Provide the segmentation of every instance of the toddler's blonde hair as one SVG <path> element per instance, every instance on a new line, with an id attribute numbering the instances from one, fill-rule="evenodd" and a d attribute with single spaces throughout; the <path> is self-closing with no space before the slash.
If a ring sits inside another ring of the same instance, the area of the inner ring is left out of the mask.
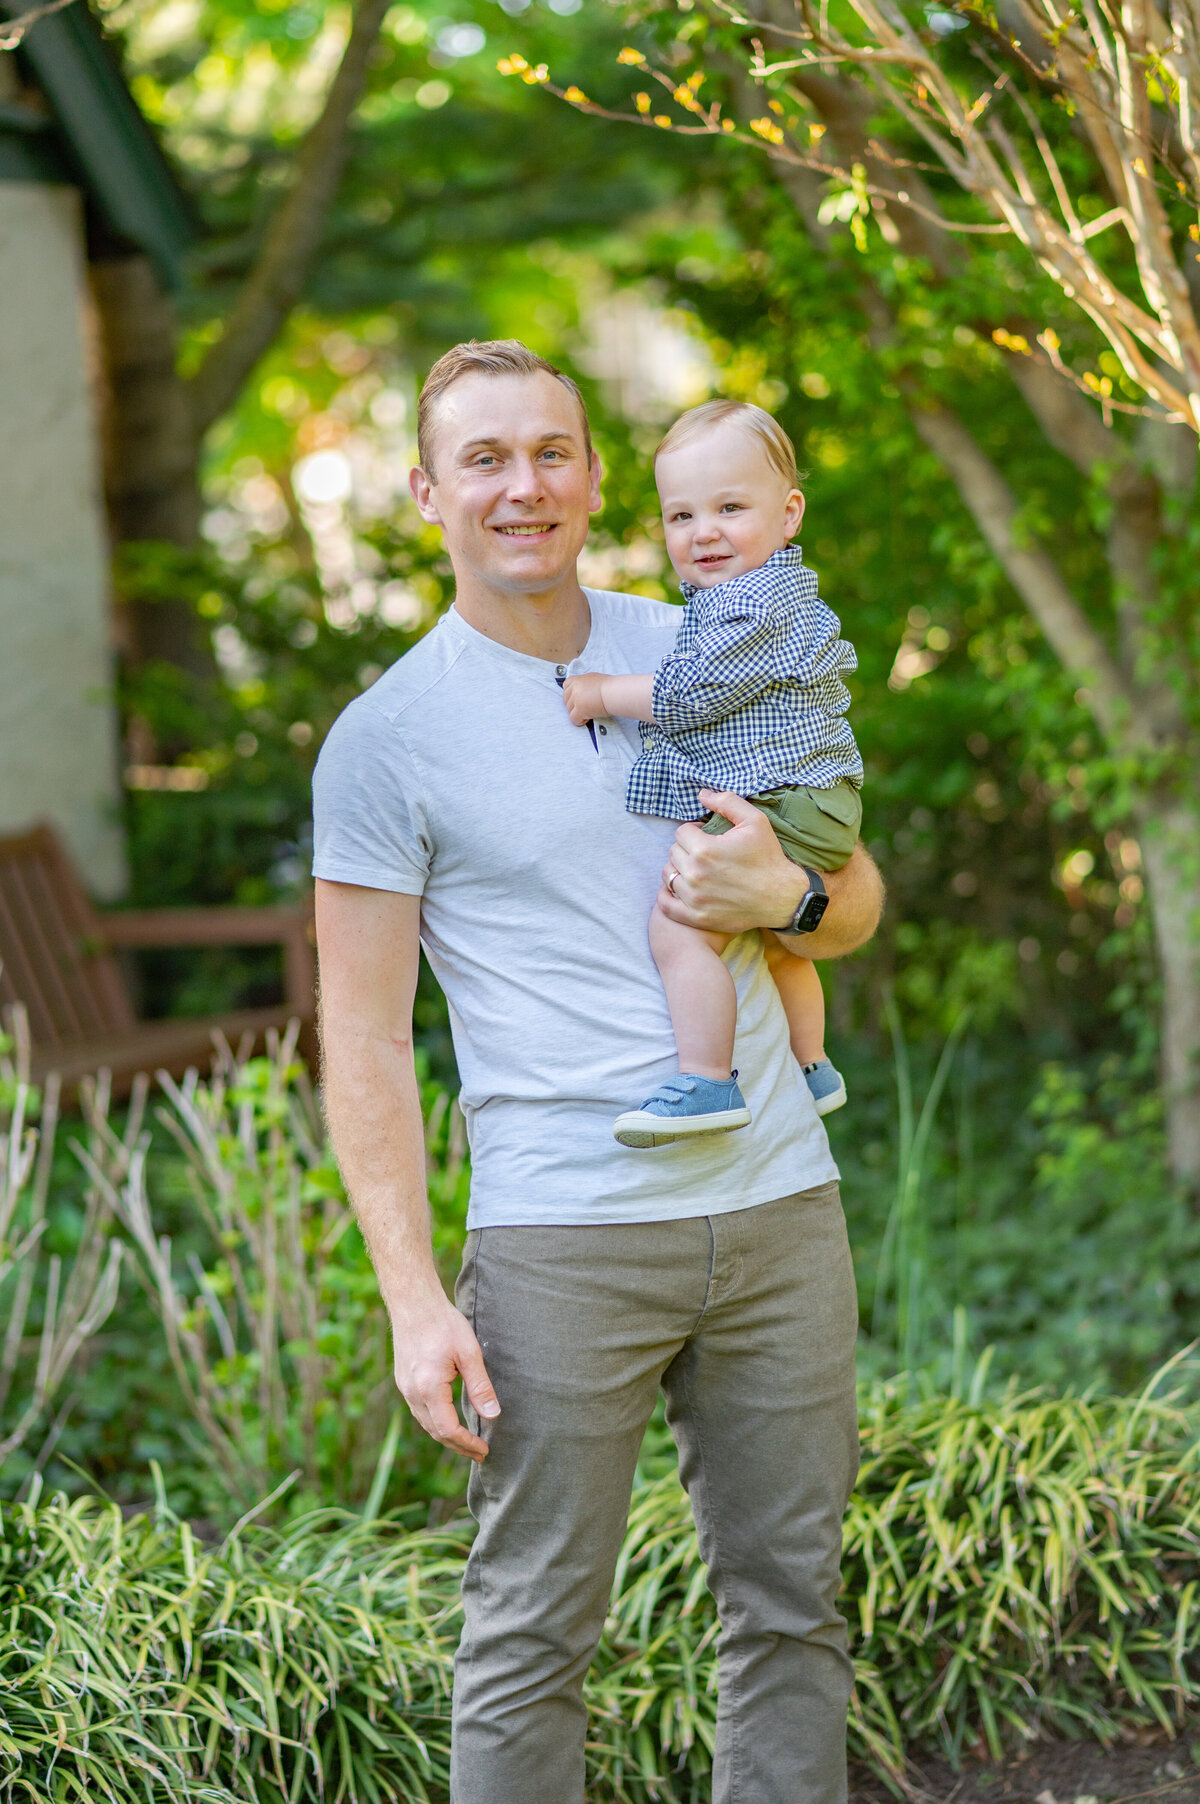
<path id="1" fill-rule="evenodd" d="M 655 467 L 660 456 L 694 440 L 708 430 L 731 419 L 750 436 L 759 441 L 771 466 L 784 478 L 790 488 L 799 488 L 800 482 L 794 447 L 788 435 L 773 417 L 757 405 L 725 398 L 707 402 L 685 412 L 674 422 L 656 449 L 654 456 Z"/>

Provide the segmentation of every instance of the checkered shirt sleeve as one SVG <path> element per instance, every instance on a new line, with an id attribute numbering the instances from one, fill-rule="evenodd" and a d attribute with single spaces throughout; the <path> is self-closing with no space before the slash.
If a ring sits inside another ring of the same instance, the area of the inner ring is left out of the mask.
<path id="1" fill-rule="evenodd" d="M 673 651 L 658 668 L 653 685 L 653 721 L 642 728 L 643 750 L 631 773 L 626 799 L 629 810 L 679 819 L 698 819 L 705 813 L 697 798 L 701 786 L 750 796 L 788 783 L 826 789 L 845 779 L 862 784 L 862 762 L 845 714 L 851 698 L 841 677 L 858 666 L 854 648 L 840 637 L 840 622 L 819 598 L 815 576 L 804 564 L 799 548 L 788 547 L 774 554 L 762 568 L 706 590 L 682 584 L 687 605 Z"/>

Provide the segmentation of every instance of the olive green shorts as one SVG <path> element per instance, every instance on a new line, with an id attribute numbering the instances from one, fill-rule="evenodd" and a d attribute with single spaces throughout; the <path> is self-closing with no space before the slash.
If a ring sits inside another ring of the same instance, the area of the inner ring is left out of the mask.
<path id="1" fill-rule="evenodd" d="M 859 838 L 862 809 L 859 790 L 845 779 L 832 788 L 784 786 L 747 798 L 768 818 L 785 854 L 794 862 L 827 872 L 839 870 L 850 858 Z M 728 831 L 730 824 L 723 816 L 712 814 L 702 824 L 706 832 L 718 834 Z"/>

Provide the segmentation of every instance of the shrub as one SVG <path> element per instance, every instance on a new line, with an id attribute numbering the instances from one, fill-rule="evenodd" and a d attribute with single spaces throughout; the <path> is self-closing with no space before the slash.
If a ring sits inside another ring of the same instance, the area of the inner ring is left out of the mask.
<path id="1" fill-rule="evenodd" d="M 103 1200 L 93 1197 L 86 1208 L 77 1253 L 65 1262 L 58 1253 L 42 1259 L 60 1093 L 58 1077 L 51 1075 L 42 1094 L 29 1084 L 29 1028 L 22 1008 L 12 1010 L 14 1035 L 0 1033 L 0 1321 L 0 1467 L 23 1448 L 46 1417 L 82 1349 L 110 1315 L 119 1293 L 121 1245 L 106 1238 L 107 1220 Z M 36 1471 L 51 1453 L 72 1398 L 47 1431 L 33 1464 Z"/>
<path id="2" fill-rule="evenodd" d="M 450 1665 L 457 1634 L 463 1538 L 318 1512 L 279 1532 L 244 1522 L 219 1546 L 205 1548 L 164 1508 L 126 1523 L 114 1506 L 59 1498 L 8 1507 L 0 1540 L 0 1608 L 11 1628 L 1 1650 L 0 1799 L 245 1800 L 402 1799 L 415 1804 L 445 1796 Z M 847 1523 L 845 1604 L 855 1632 L 858 1680 L 850 1743 L 899 1793 L 909 1752 L 935 1743 L 951 1754 L 1047 1732 L 1112 1739 L 1135 1724 L 1174 1729 L 1200 1691 L 1195 1604 L 1200 1578 L 1195 1442 L 1185 1414 L 1156 1400 L 934 1397 L 913 1403 L 894 1387 L 878 1387 L 862 1400 L 864 1464 Z M 716 1701 L 715 1620 L 684 1495 L 670 1475 L 638 1488 L 604 1637 L 589 1683 L 591 1793 L 626 1804 L 707 1799 Z"/>
<path id="3" fill-rule="evenodd" d="M 351 1212 L 307 1073 L 294 1057 L 294 1034 L 271 1044 L 269 1056 L 238 1061 L 224 1048 L 209 1083 L 192 1071 L 181 1085 L 160 1073 L 165 1099 L 155 1115 L 181 1154 L 192 1206 L 186 1258 L 180 1259 L 163 1227 L 148 1168 L 149 1135 L 139 1130 L 145 1088 L 135 1093 L 132 1122 L 118 1135 L 94 1092 L 88 1107 L 89 1144 L 76 1146 L 99 1204 L 129 1236 L 130 1261 L 163 1332 L 184 1407 L 195 1425 L 192 1440 L 213 1474 L 216 1513 L 237 1513 L 291 1476 L 308 1504 L 361 1504 L 377 1471 L 381 1442 L 396 1458 L 401 1421 L 392 1379 L 388 1327 L 374 1272 Z M 424 1084 L 429 1191 L 440 1221 L 438 1251 L 460 1241 L 466 1205 L 465 1135 L 461 1115 L 444 1088 Z M 409 1428 L 405 1450 L 428 1465 L 437 1449 Z"/>
<path id="4" fill-rule="evenodd" d="M 116 1505 L 60 1499 L 5 1506 L 0 1547 L 0 1592 L 8 1628 L 0 1647 L 0 1799 L 42 1801 L 204 1800 L 209 1804 L 248 1799 L 267 1804 L 331 1798 L 424 1800 L 431 1777 L 445 1772 L 452 1601 L 463 1550 L 447 1536 L 414 1538 L 382 1523 L 337 1523 L 318 1512 L 281 1534 L 242 1526 L 217 1547 L 204 1547 L 166 1509 L 125 1522 Z"/>

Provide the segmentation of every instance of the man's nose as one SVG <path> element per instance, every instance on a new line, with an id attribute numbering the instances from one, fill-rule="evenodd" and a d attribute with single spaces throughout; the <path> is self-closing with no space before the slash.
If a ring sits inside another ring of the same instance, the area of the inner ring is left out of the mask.
<path id="1" fill-rule="evenodd" d="M 527 502 L 538 498 L 542 491 L 539 467 L 531 457 L 517 457 L 512 460 L 509 473 L 508 492 L 510 499 L 519 499 Z"/>

